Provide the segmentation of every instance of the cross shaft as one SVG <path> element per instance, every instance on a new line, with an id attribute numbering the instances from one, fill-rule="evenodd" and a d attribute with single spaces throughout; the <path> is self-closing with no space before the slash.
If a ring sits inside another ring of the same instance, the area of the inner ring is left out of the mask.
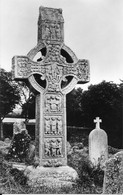
<path id="1" fill-rule="evenodd" d="M 40 166 L 58 166 L 67 164 L 66 137 L 66 94 L 70 92 L 74 88 L 77 83 L 85 83 L 89 81 L 89 64 L 87 60 L 78 60 L 74 53 L 63 43 L 64 39 L 63 25 L 64 21 L 62 15 L 62 10 L 50 8 L 40 7 L 40 11 L 38 23 L 38 42 L 37 46 L 30 51 L 27 56 L 14 56 L 12 61 L 13 67 L 13 74 L 15 79 L 20 80 L 24 79 L 28 79 L 30 83 L 39 93 L 36 98 L 36 155 L 39 156 L 40 162 Z M 45 46 L 46 50 L 46 54 L 41 62 L 37 62 L 33 61 L 33 59 L 38 52 L 42 50 Z M 40 74 L 42 80 L 46 80 L 46 88 L 42 88 L 37 82 L 33 74 Z M 72 76 L 72 79 L 68 85 L 64 88 L 61 87 L 61 82 L 68 76 Z M 62 55 L 62 50 L 64 50 L 65 54 L 68 54 L 72 60 L 72 63 L 68 63 L 67 57 Z"/>

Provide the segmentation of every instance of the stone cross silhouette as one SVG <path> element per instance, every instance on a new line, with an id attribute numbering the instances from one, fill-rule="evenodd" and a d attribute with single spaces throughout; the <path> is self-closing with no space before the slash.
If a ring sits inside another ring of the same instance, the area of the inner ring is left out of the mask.
<path id="1" fill-rule="evenodd" d="M 95 120 L 94 118 L 94 123 L 96 123 L 96 129 L 100 129 L 100 123 L 103 121 L 98 117 L 97 116 Z"/>
<path id="2" fill-rule="evenodd" d="M 66 94 L 70 92 L 74 88 L 77 83 L 85 83 L 89 81 L 89 64 L 87 60 L 78 60 L 76 56 L 71 49 L 67 47 L 64 43 L 64 21 L 61 9 L 48 8 L 44 7 L 39 7 L 38 32 L 38 42 L 37 46 L 30 51 L 26 56 L 14 56 L 12 61 L 13 67 L 13 74 L 15 79 L 22 80 L 27 79 L 36 91 L 40 92 L 39 93 L 36 98 L 36 155 L 39 156 L 40 166 L 58 166 L 67 164 L 66 137 Z M 36 57 L 37 53 L 41 54 L 40 58 L 36 61 L 33 60 Z"/>

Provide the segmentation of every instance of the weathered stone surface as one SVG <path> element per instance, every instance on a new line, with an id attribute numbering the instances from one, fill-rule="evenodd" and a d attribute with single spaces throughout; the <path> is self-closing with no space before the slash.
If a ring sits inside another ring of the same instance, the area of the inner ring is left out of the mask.
<path id="1" fill-rule="evenodd" d="M 31 161 L 32 160 L 33 162 L 35 155 L 35 145 L 31 143 L 29 145 L 28 153 L 28 157 L 27 158 Z"/>
<path id="2" fill-rule="evenodd" d="M 12 168 L 15 168 L 21 171 L 24 171 L 25 170 L 27 166 L 23 163 L 11 162 Z"/>
<path id="3" fill-rule="evenodd" d="M 12 141 L 8 138 L 5 138 L 4 142 L 9 145 L 11 142 Z"/>
<path id="4" fill-rule="evenodd" d="M 14 131 L 12 140 L 11 145 L 8 152 L 7 157 L 7 158 L 13 160 L 11 161 L 24 162 L 27 160 L 29 148 L 30 143 L 31 139 L 30 135 L 29 135 L 27 130 L 26 129 L 25 123 L 22 121 L 16 121 L 13 126 Z"/>
<path id="5" fill-rule="evenodd" d="M 16 120 L 16 121 L 13 125 L 13 135 L 20 133 L 23 131 L 27 131 L 26 128 L 26 126 L 23 120 Z"/>
<path id="6" fill-rule="evenodd" d="M 10 147 L 11 141 L 7 139 L 6 141 L 4 140 L 5 141 L 0 141 L 0 152 L 4 155 L 8 154 L 9 149 Z"/>
<path id="7" fill-rule="evenodd" d="M 99 162 L 101 166 L 102 164 L 103 166 L 104 162 L 108 159 L 108 141 L 106 132 L 104 130 L 100 129 L 99 122 L 101 121 L 97 120 L 98 121 L 96 125 L 96 129 L 92 130 L 89 135 L 89 158 L 90 160 L 93 164 L 95 167 Z"/>
<path id="8" fill-rule="evenodd" d="M 62 187 L 72 186 L 73 183 L 78 179 L 78 175 L 76 171 L 72 168 L 67 166 L 55 167 L 50 168 L 46 167 L 39 167 L 35 168 L 31 166 L 28 166 L 25 171 L 24 173 L 28 178 L 28 185 L 32 187 L 45 186 L 49 188 L 51 187 L 55 188 Z"/>
<path id="9" fill-rule="evenodd" d="M 123 151 L 116 153 L 115 155 L 106 162 L 106 168 L 104 177 L 103 190 L 103 194 L 123 194 Z"/>
<path id="10" fill-rule="evenodd" d="M 78 60 L 78 59 L 72 50 L 69 49 L 64 43 L 64 22 L 61 9 L 57 9 L 44 7 L 40 7 L 39 11 L 38 30 L 38 42 L 37 46 L 30 51 L 26 56 L 15 56 L 12 61 L 13 67 L 13 75 L 15 79 L 21 80 L 28 79 L 28 80 L 32 86 L 39 94 L 36 99 L 36 156 L 39 157 L 40 166 L 66 166 L 67 164 L 66 134 L 66 94 L 70 92 L 74 88 L 77 83 L 85 83 L 89 81 L 89 65 L 88 60 Z M 37 62 L 33 60 L 38 52 L 41 52 L 41 57 L 37 61 Z M 68 83 L 66 76 L 71 76 L 72 78 Z M 65 88 L 62 86 L 62 82 L 66 82 Z M 40 74 L 40 82 L 37 81 L 37 78 Z M 46 85 L 43 83 L 46 82 Z"/>

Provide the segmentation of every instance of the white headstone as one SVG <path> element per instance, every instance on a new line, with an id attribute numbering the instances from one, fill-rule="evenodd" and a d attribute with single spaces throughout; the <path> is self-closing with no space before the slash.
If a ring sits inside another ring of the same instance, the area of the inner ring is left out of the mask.
<path id="1" fill-rule="evenodd" d="M 96 166 L 99 162 L 102 166 L 103 164 L 108 158 L 108 141 L 106 132 L 104 130 L 100 129 L 100 122 L 102 122 L 102 120 L 97 117 L 96 118 L 94 121 L 96 124 L 96 128 L 90 132 L 89 137 L 89 158 L 93 165 Z"/>

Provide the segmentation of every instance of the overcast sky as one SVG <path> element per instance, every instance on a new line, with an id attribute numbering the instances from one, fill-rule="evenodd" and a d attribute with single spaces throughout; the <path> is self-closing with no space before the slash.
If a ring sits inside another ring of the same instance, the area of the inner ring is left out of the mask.
<path id="1" fill-rule="evenodd" d="M 95 84 L 100 82 L 103 80 L 109 81 L 113 81 L 119 84 L 119 79 L 123 79 L 123 0 L 0 0 L 0 63 L 1 67 L 8 71 L 12 70 L 11 69 L 11 60 L 14 55 L 26 55 L 37 43 L 37 23 L 39 12 L 39 7 L 42 6 L 58 8 L 63 8 L 64 25 L 65 43 L 69 48 L 70 47 L 79 59 L 88 59 L 90 63 L 91 75 L 90 84 Z"/>

